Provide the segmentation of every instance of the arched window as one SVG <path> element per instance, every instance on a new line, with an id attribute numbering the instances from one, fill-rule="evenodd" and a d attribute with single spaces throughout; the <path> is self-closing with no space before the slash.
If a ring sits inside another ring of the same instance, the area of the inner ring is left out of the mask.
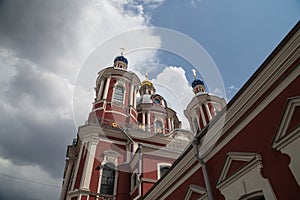
<path id="1" fill-rule="evenodd" d="M 115 176 L 115 172 L 114 165 L 112 163 L 108 163 L 106 164 L 105 164 L 102 172 L 101 185 L 100 193 L 102 194 L 113 195 L 114 193 L 114 188 Z"/>
<path id="2" fill-rule="evenodd" d="M 113 101 L 119 103 L 123 103 L 124 93 L 124 88 L 121 86 L 116 86 L 114 92 Z"/>

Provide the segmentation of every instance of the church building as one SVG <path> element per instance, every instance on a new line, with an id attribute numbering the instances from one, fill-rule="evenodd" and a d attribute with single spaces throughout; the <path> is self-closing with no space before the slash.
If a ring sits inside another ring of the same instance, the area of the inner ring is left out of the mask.
<path id="1" fill-rule="evenodd" d="M 194 79 L 191 85 L 194 95 L 183 112 L 190 125 L 190 130 L 181 129 L 181 124 L 176 113 L 161 94 L 156 93 L 155 85 L 146 77 L 142 82 L 136 74 L 128 70 L 129 63 L 126 57 L 122 54 L 114 59 L 113 66 L 101 70 L 96 81 L 95 98 L 86 124 L 79 127 L 76 139 L 67 148 L 67 155 L 60 200 L 159 200 L 163 199 L 202 200 L 253 200 L 300 199 L 300 59 L 300 23 L 298 23 L 276 48 L 228 104 L 224 99 L 208 93 L 204 83 L 194 72 Z"/>

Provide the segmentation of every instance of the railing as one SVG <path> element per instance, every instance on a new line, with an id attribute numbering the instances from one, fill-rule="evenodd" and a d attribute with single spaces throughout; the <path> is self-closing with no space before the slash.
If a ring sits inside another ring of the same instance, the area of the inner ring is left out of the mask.
<path id="1" fill-rule="evenodd" d="M 137 130 L 141 131 L 158 133 L 165 134 L 169 133 L 171 130 L 167 128 L 159 128 L 157 127 L 153 124 L 147 125 L 149 124 L 143 124 L 138 122 L 136 123 L 131 123 L 119 122 L 114 120 L 98 117 L 97 117 L 95 121 L 88 122 L 92 124 L 97 124 L 101 127 L 107 127 L 133 130 Z"/>

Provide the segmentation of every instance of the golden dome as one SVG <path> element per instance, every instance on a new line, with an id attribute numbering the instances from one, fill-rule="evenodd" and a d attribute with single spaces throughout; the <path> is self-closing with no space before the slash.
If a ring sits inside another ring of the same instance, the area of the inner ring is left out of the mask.
<path id="1" fill-rule="evenodd" d="M 153 87 L 152 81 L 151 83 L 149 80 L 144 80 L 141 85 L 141 86 L 148 85 L 151 87 Z"/>

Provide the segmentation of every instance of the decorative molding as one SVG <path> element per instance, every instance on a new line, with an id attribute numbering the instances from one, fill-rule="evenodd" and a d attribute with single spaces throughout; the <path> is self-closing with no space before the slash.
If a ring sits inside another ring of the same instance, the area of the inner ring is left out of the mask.
<path id="1" fill-rule="evenodd" d="M 116 166 L 118 166 L 118 159 L 120 156 L 118 152 L 111 150 L 106 150 L 108 151 L 104 151 L 103 154 L 104 159 L 103 160 L 101 164 L 103 166 L 107 163 L 112 163 Z"/>
<path id="2" fill-rule="evenodd" d="M 300 96 L 296 96 L 298 97 L 293 97 L 288 99 L 284 111 L 282 118 L 279 125 L 275 136 L 272 145 L 272 147 L 278 149 L 276 150 L 280 150 L 295 140 L 300 136 L 300 123 L 290 132 L 288 132 L 288 128 L 295 111 L 296 107 L 300 107 Z"/>
<path id="3" fill-rule="evenodd" d="M 233 152 L 229 152 L 224 163 L 221 173 L 217 182 L 216 188 L 220 190 L 225 199 L 239 199 L 244 198 L 253 193 L 258 191 L 262 191 L 264 198 L 270 200 L 276 200 L 276 196 L 268 179 L 264 178 L 262 175 L 262 169 L 263 167 L 262 162 L 262 158 L 259 154 L 255 153 Z M 242 166 L 238 168 L 230 175 L 229 170 L 233 161 L 239 161 L 246 162 Z"/>
<path id="4" fill-rule="evenodd" d="M 186 195 L 184 200 L 190 200 L 191 197 L 193 193 L 197 193 L 200 194 L 200 198 L 197 200 L 206 200 L 208 199 L 206 188 L 196 185 L 192 184 L 190 185 L 189 186 L 188 191 Z"/>
<path id="5" fill-rule="evenodd" d="M 296 111 L 296 109 L 300 109 L 300 96 L 296 96 L 288 99 L 283 113 L 282 118 L 279 124 L 277 131 L 273 140 L 272 147 L 280 151 L 284 154 L 286 154 L 290 157 L 291 161 L 289 165 L 289 167 L 291 171 L 299 186 L 300 186 L 300 159 L 298 153 L 299 155 L 300 135 L 300 124 L 298 120 L 298 124 L 295 124 L 290 131 L 289 128 L 290 124 Z"/>
<path id="6" fill-rule="evenodd" d="M 242 176 L 250 170 L 258 166 L 260 168 L 264 167 L 262 165 L 262 159 L 261 155 L 256 153 L 236 152 L 228 152 L 222 170 L 218 179 L 216 187 L 219 189 L 220 188 L 225 187 L 236 180 L 237 179 Z M 231 175 L 228 174 L 230 167 L 233 161 L 244 161 L 245 163 L 239 170 L 235 172 Z"/>

